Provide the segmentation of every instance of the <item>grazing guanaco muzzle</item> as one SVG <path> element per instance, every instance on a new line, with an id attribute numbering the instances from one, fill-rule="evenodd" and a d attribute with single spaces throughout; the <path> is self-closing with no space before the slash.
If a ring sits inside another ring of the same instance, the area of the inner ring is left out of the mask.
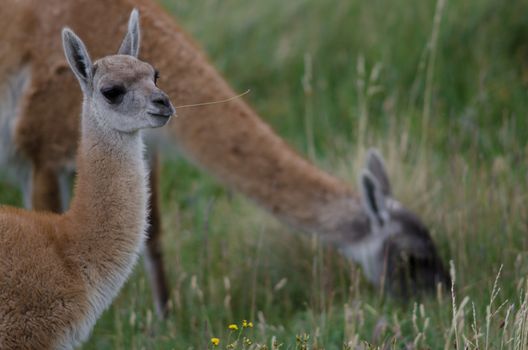
<path id="1" fill-rule="evenodd" d="M 363 213 L 356 216 L 352 221 L 353 233 L 349 235 L 350 243 L 342 248 L 345 254 L 362 266 L 367 279 L 377 286 L 385 289 L 391 294 L 405 299 L 435 290 L 438 285 L 449 288 L 451 283 L 449 275 L 438 253 L 427 228 L 422 222 L 419 217 L 407 209 L 392 197 L 391 185 L 381 155 L 376 151 L 371 149 L 368 153 L 365 166 L 361 173 L 359 180 Z"/>

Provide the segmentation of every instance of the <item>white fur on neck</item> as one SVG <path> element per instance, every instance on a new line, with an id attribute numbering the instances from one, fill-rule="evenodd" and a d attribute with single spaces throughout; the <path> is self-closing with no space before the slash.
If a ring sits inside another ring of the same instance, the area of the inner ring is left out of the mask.
<path id="1" fill-rule="evenodd" d="M 78 346 L 87 339 L 97 320 L 109 306 L 120 290 L 130 274 L 137 261 L 138 255 L 143 249 L 146 237 L 148 209 L 147 204 L 149 194 L 147 184 L 148 173 L 144 156 L 144 146 L 140 131 L 134 134 L 123 134 L 116 131 L 107 129 L 96 122 L 102 118 L 95 119 L 91 109 L 84 102 L 82 123 L 83 131 L 83 143 L 94 142 L 95 138 L 104 143 L 109 155 L 126 160 L 127 164 L 138 174 L 142 182 L 139 186 L 138 190 L 142 191 L 142 210 L 143 214 L 139 236 L 139 242 L 134 251 L 116 264 L 115 271 L 107 274 L 111 278 L 106 278 L 105 283 L 90 286 L 88 293 L 88 301 L 90 306 L 83 318 L 68 331 L 57 346 L 58 349 L 71 349 Z M 90 147 L 90 144 L 84 144 L 80 147 Z"/>

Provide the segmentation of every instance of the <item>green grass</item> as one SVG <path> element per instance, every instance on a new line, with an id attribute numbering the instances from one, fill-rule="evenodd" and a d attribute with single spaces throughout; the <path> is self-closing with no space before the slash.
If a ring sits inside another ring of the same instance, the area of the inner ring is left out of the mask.
<path id="1" fill-rule="evenodd" d="M 293 232 L 238 194 L 234 194 L 181 159 L 164 163 L 162 180 L 165 256 L 172 286 L 171 317 L 159 322 L 154 313 L 144 271 L 140 265 L 108 312 L 99 321 L 85 349 L 208 349 L 211 337 L 221 338 L 219 348 L 223 349 L 239 335 L 226 329 L 229 324 L 250 320 L 255 324 L 241 335 L 273 350 L 273 339 L 285 349 L 347 349 L 389 348 L 446 349 L 523 349 L 528 347 L 528 176 L 528 93 L 528 1 L 450 0 L 438 12 L 437 41 L 431 42 L 437 0 L 365 1 L 277 0 L 257 1 L 227 0 L 164 0 L 164 4 L 196 38 L 237 91 L 252 89 L 246 100 L 287 140 L 319 166 L 354 184 L 367 146 L 379 147 L 386 159 L 397 198 L 421 215 L 430 228 L 444 260 L 452 262 L 452 272 L 456 277 L 454 296 L 442 294 L 407 304 L 388 299 L 368 285 L 358 269 L 314 238 Z M 16 191 L 0 183 L 0 202 L 21 203 Z M 243 348 L 240 340 L 235 349 Z"/>

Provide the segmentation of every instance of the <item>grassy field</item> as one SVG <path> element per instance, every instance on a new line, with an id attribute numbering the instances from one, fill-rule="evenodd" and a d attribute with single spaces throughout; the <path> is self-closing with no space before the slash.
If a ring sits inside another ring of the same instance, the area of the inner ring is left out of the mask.
<path id="1" fill-rule="evenodd" d="M 167 321 L 159 321 L 154 313 L 144 271 L 140 265 L 109 311 L 103 315 L 85 349 L 212 349 L 211 337 L 220 338 L 219 349 L 528 349 L 528 95 L 528 1 L 464 0 L 349 0 L 278 0 L 256 1 L 228 0 L 163 0 L 163 4 L 203 46 L 208 55 L 238 91 L 251 90 L 246 99 L 285 139 L 319 166 L 355 185 L 358 170 L 367 147 L 378 147 L 385 156 L 397 198 L 421 215 L 430 228 L 444 260 L 450 261 L 455 290 L 405 304 L 387 298 L 368 285 L 357 268 L 312 237 L 293 232 L 240 195 L 233 193 L 182 159 L 165 161 L 162 178 L 165 255 L 172 287 L 171 316 Z M 20 205 L 19 192 L 0 183 L 0 202 Z M 253 327 L 242 328 L 242 320 L 252 321 Z M 238 324 L 239 331 L 228 330 L 228 324 Z"/>

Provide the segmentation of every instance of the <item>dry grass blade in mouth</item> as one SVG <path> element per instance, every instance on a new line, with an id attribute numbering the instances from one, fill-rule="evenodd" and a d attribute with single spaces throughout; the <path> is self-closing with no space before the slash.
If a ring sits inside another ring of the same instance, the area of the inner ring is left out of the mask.
<path id="1" fill-rule="evenodd" d="M 177 106 L 175 108 L 179 109 L 184 108 L 188 108 L 202 106 L 212 105 L 226 103 L 236 99 L 240 98 L 249 93 L 250 93 L 250 89 L 249 89 L 242 93 L 223 100 L 215 101 L 200 103 Z"/>

